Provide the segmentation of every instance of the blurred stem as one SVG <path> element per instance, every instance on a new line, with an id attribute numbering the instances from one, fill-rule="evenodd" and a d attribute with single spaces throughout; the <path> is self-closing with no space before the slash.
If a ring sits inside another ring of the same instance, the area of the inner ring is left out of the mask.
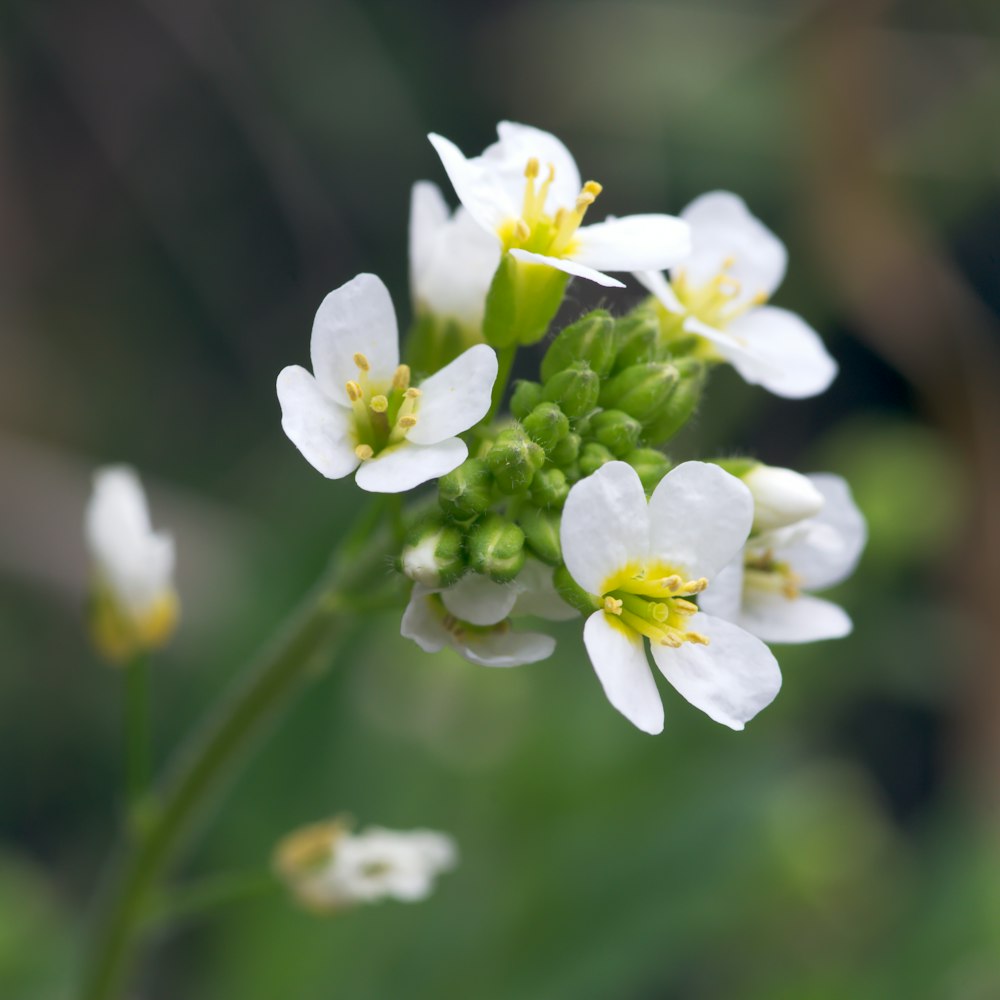
<path id="1" fill-rule="evenodd" d="M 80 997 L 84 1000 L 111 1000 L 119 996 L 135 957 L 151 896 L 206 805 L 218 801 L 221 783 L 245 757 L 246 750 L 296 689 L 332 651 L 358 617 L 353 595 L 370 593 L 373 581 L 383 581 L 385 560 L 393 548 L 389 532 L 372 533 L 372 528 L 386 507 L 375 503 L 363 512 L 351 534 L 343 541 L 329 569 L 263 654 L 243 672 L 202 726 L 182 745 L 163 787 L 158 806 L 150 813 L 134 846 L 126 854 L 116 880 L 112 885 L 91 944 Z"/>
<path id="2" fill-rule="evenodd" d="M 221 907 L 276 894 L 285 888 L 274 873 L 267 870 L 258 870 L 247 872 L 228 872 L 212 875 L 190 885 L 181 886 L 163 898 L 146 917 L 147 926 L 170 926 L 202 916 Z"/>
<path id="3" fill-rule="evenodd" d="M 492 421 L 499 411 L 513 367 L 517 351 L 517 346 L 513 345 L 508 347 L 496 348 L 498 363 L 498 373 L 493 387 L 491 407 L 484 421 L 487 425 Z"/>
<path id="4" fill-rule="evenodd" d="M 149 720 L 149 664 L 147 655 L 139 654 L 124 668 L 125 698 L 124 712 L 127 815 L 131 818 L 136 815 L 147 789 L 149 774 L 150 729 Z"/>

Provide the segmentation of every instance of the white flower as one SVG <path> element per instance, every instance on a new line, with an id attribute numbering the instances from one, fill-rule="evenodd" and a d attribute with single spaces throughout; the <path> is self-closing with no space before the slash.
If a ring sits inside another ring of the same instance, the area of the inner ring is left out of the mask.
<path id="1" fill-rule="evenodd" d="M 552 570 L 536 560 L 528 559 L 516 580 L 502 585 L 480 574 L 468 573 L 452 586 L 442 591 L 415 584 L 401 623 L 401 634 L 417 643 L 424 651 L 434 653 L 449 645 L 471 662 L 485 666 L 510 667 L 547 659 L 555 649 L 555 639 L 541 633 L 513 631 L 508 618 L 512 615 L 531 615 L 557 621 L 574 617 L 576 612 L 560 599 L 552 583 Z"/>
<path id="2" fill-rule="evenodd" d="M 452 142 L 434 133 L 429 136 L 462 204 L 482 228 L 495 235 L 503 249 L 522 262 L 548 265 L 569 274 L 584 277 L 606 286 L 622 286 L 622 282 L 608 276 L 604 271 L 655 270 L 672 266 L 690 251 L 688 227 L 674 217 L 656 214 L 631 216 L 581 227 L 585 213 L 601 191 L 601 186 L 592 180 L 582 185 L 579 171 L 571 154 L 555 136 L 536 128 L 503 121 L 497 127 L 499 139 L 479 156 L 468 160 Z"/>
<path id="3" fill-rule="evenodd" d="M 175 557 L 173 540 L 168 534 L 152 530 L 146 497 L 136 471 L 126 466 L 108 466 L 95 472 L 93 492 L 85 512 L 85 539 L 92 560 L 95 583 L 90 622 L 94 639 L 100 651 L 110 659 L 120 661 L 163 644 L 173 632 L 178 616 L 178 601 L 172 580 Z"/>
<path id="4" fill-rule="evenodd" d="M 823 496 L 809 478 L 789 469 L 757 464 L 741 478 L 752 494 L 754 505 L 753 532 L 770 531 L 802 520 L 818 513 L 823 508 Z"/>
<path id="5" fill-rule="evenodd" d="M 729 362 L 748 383 L 760 385 L 781 397 L 804 398 L 826 390 L 838 370 L 817 333 L 795 314 L 783 309 L 764 305 L 783 279 L 788 255 L 782 242 L 750 213 L 742 199 L 731 193 L 719 191 L 699 196 L 680 215 L 691 227 L 693 245 L 692 254 L 672 269 L 670 283 L 655 269 L 635 274 L 675 320 L 678 335 L 681 331 L 701 337 L 704 356 Z"/>
<path id="6" fill-rule="evenodd" d="M 798 643 L 842 637 L 850 633 L 853 624 L 845 611 L 836 604 L 801 591 L 826 589 L 851 575 L 865 546 L 867 535 L 865 519 L 853 501 L 848 485 L 840 476 L 816 473 L 807 477 L 823 498 L 823 507 L 814 517 L 752 537 L 742 553 L 725 568 L 700 603 L 708 611 L 733 622 L 767 642 Z"/>
<path id="7" fill-rule="evenodd" d="M 498 363 L 493 349 L 477 344 L 423 382 L 419 388 L 410 387 L 410 368 L 400 364 L 396 319 L 389 293 L 378 277 L 363 273 L 325 297 L 315 317 L 311 343 L 313 374 L 298 366 L 287 367 L 278 375 L 277 386 L 284 431 L 313 467 L 329 478 L 342 478 L 357 469 L 356 483 L 366 491 L 386 493 L 402 492 L 454 470 L 467 456 L 467 445 L 456 436 L 481 420 L 488 411 Z"/>
<path id="8" fill-rule="evenodd" d="M 420 180 L 412 188 L 409 231 L 410 280 L 414 309 L 417 314 L 429 313 L 446 320 L 454 320 L 460 327 L 477 332 L 481 329 L 487 292 L 500 259 L 500 248 L 496 240 L 484 232 L 463 206 L 451 213 L 437 185 Z"/>
<path id="9" fill-rule="evenodd" d="M 578 585 L 594 598 L 595 611 L 586 621 L 583 641 L 610 703 L 643 731 L 656 734 L 663 729 L 663 708 L 644 650 L 643 637 L 649 638 L 653 659 L 668 681 L 690 702 L 718 722 L 737 730 L 775 698 L 782 682 L 777 663 L 764 643 L 731 623 L 701 612 L 688 598 L 704 591 L 710 580 L 740 551 L 752 525 L 753 503 L 747 487 L 716 465 L 690 461 L 674 468 L 661 481 L 647 502 L 638 474 L 624 462 L 610 462 L 572 487 L 563 510 L 561 537 L 566 569 Z"/>
<path id="10" fill-rule="evenodd" d="M 446 834 L 429 830 L 395 831 L 379 827 L 370 827 L 358 834 L 351 834 L 340 820 L 305 827 L 294 832 L 279 845 L 276 852 L 276 868 L 305 906 L 319 912 L 335 912 L 359 903 L 371 903 L 387 897 L 413 903 L 427 898 L 438 875 L 454 867 L 457 862 L 457 849 L 453 839 Z"/>

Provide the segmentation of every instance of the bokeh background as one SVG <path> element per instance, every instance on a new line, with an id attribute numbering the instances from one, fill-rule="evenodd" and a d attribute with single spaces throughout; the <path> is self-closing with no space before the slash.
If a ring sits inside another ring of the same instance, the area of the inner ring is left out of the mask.
<path id="1" fill-rule="evenodd" d="M 373 619 L 288 714 L 221 802 L 182 878 L 264 868 L 274 841 L 294 825 L 346 810 L 364 822 L 452 830 L 464 861 L 425 905 L 382 904 L 336 920 L 313 920 L 273 893 L 197 917 L 160 940 L 135 995 L 150 1000 L 385 998 L 787 998 L 791 1000 L 1000 997 L 1000 445 L 1000 193 L 1000 12 L 994 2 L 540 0 L 509 4 L 230 0 L 5 0 L 0 12 L 0 992 L 11 1000 L 66 998 L 120 816 L 121 676 L 96 662 L 81 630 L 86 570 L 79 525 L 93 467 L 112 460 L 135 463 L 149 484 L 155 520 L 178 536 L 184 628 L 155 666 L 155 745 L 162 760 L 319 573 L 360 496 L 351 483 L 323 481 L 281 435 L 273 382 L 283 364 L 306 361 L 311 317 L 323 294 L 363 269 L 383 275 L 406 322 L 408 189 L 418 177 L 447 183 L 424 134 L 435 129 L 476 153 L 504 116 L 556 131 L 604 188 L 604 212 L 674 211 L 710 188 L 735 189 L 790 245 L 790 273 L 776 299 L 821 329 L 842 370 L 828 394 L 805 402 L 780 401 L 719 372 L 698 423 L 674 448 L 676 458 L 748 451 L 773 464 L 845 474 L 870 521 L 872 539 L 856 577 L 835 593 L 857 623 L 846 640 L 778 650 L 786 682 L 779 700 L 740 735 L 718 727 L 667 690 L 667 731 L 651 740 L 608 707 L 570 624 L 552 660 L 513 671 L 485 671 L 445 653 L 431 658 L 398 638 L 396 616 Z M 567 315 L 598 301 L 577 284 Z"/>

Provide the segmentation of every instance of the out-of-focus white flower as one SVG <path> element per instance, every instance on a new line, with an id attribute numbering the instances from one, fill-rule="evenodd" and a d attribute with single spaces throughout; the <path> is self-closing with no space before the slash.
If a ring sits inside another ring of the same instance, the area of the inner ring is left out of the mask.
<path id="1" fill-rule="evenodd" d="M 564 508 L 560 535 L 566 567 L 576 584 L 592 597 L 596 609 L 584 625 L 584 643 L 610 703 L 644 732 L 659 733 L 664 724 L 663 706 L 645 654 L 643 638 L 649 638 L 653 659 L 668 681 L 690 702 L 718 722 L 737 730 L 775 698 L 782 682 L 777 663 L 765 643 L 727 621 L 704 613 L 688 598 L 703 593 L 710 581 L 742 548 L 750 530 L 753 514 L 752 497 L 744 484 L 714 464 L 688 462 L 674 468 L 660 482 L 647 502 L 639 476 L 628 464 L 611 461 L 572 487 Z"/>
<path id="2" fill-rule="evenodd" d="M 552 569 L 529 558 L 515 580 L 502 584 L 480 574 L 468 573 L 448 589 L 432 589 L 416 583 L 401 622 L 401 635 L 413 640 L 426 652 L 437 652 L 449 645 L 469 661 L 485 666 L 510 667 L 547 659 L 555 649 L 555 638 L 545 634 L 512 630 L 510 616 L 530 615 L 551 620 L 564 620 L 577 615 L 557 594 L 552 582 Z"/>
<path id="3" fill-rule="evenodd" d="M 846 636 L 852 629 L 851 619 L 840 606 L 802 591 L 821 590 L 841 582 L 853 572 L 867 541 L 866 521 L 853 500 L 848 484 L 840 477 L 832 474 L 815 474 L 807 477 L 823 499 L 822 509 L 813 517 L 752 536 L 742 553 L 719 574 L 711 591 L 701 600 L 702 606 L 713 614 L 733 622 L 769 643 L 801 643 Z"/>
<path id="4" fill-rule="evenodd" d="M 396 831 L 374 826 L 354 835 L 340 819 L 308 826 L 293 832 L 278 845 L 275 854 L 275 867 L 302 905 L 318 913 L 333 913 L 355 905 L 391 898 L 407 902 L 421 901 L 429 896 L 438 875 L 453 868 L 457 862 L 457 849 L 453 839 L 446 834 L 429 830 Z"/>
<path id="5" fill-rule="evenodd" d="M 172 582 L 175 554 L 173 539 L 168 534 L 152 530 L 147 502 L 139 477 L 131 467 L 109 466 L 97 470 L 84 521 L 85 540 L 92 560 L 94 583 L 89 617 L 92 636 L 100 652 L 114 662 L 122 662 L 165 643 L 173 633 L 179 615 L 179 602 Z"/>
<path id="6" fill-rule="evenodd" d="M 462 329 L 478 335 L 482 325 L 487 291 L 500 259 L 500 247 L 496 239 L 487 234 L 462 205 L 452 214 L 436 184 L 420 180 L 412 188 L 409 230 L 410 282 L 415 312 L 454 322 Z"/>
<path id="7" fill-rule="evenodd" d="M 582 227 L 585 214 L 602 189 L 594 180 L 583 184 L 575 161 L 560 139 L 540 129 L 505 121 L 497 125 L 498 140 L 477 157 L 469 159 L 451 142 L 436 133 L 429 136 L 462 204 L 483 229 L 494 235 L 504 250 L 523 263 L 548 265 L 563 272 L 589 279 L 606 286 L 622 286 L 622 282 L 608 276 L 605 271 L 657 270 L 672 266 L 690 251 L 689 228 L 675 217 L 659 214 L 635 215 Z"/>
<path id="8" fill-rule="evenodd" d="M 809 478 L 789 469 L 757 464 L 741 478 L 752 494 L 754 502 L 753 531 L 757 533 L 774 530 L 816 515 L 823 508 L 823 496 Z"/>
<path id="9" fill-rule="evenodd" d="M 467 457 L 467 446 L 457 436 L 486 416 L 497 371 L 497 356 L 488 345 L 475 345 L 415 388 L 410 385 L 410 368 L 400 364 L 396 318 L 389 293 L 378 277 L 363 273 L 325 297 L 316 315 L 311 338 L 312 374 L 300 366 L 285 367 L 276 379 L 284 432 L 310 463 L 327 478 L 342 478 L 357 469 L 356 482 L 364 490 L 382 493 L 403 492 L 453 470 Z"/>
<path id="10" fill-rule="evenodd" d="M 837 373 L 837 366 L 817 333 L 800 317 L 784 309 L 763 305 L 779 286 L 786 270 L 787 252 L 782 242 L 750 213 L 742 199 L 733 193 L 718 191 L 699 196 L 680 215 L 691 227 L 693 246 L 691 255 L 672 268 L 670 282 L 656 270 L 645 270 L 635 274 L 675 320 L 678 331 L 702 337 L 702 356 L 730 363 L 748 383 L 760 385 L 781 397 L 803 398 L 825 391 Z"/>

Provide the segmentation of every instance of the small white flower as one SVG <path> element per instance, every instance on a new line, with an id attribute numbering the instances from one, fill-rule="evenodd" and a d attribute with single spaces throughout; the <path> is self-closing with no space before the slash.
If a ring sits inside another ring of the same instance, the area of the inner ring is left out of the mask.
<path id="1" fill-rule="evenodd" d="M 847 612 L 835 604 L 802 591 L 827 589 L 847 578 L 853 572 L 867 541 L 866 521 L 853 500 L 848 485 L 840 476 L 818 473 L 807 477 L 824 501 L 817 515 L 784 527 L 752 536 L 743 552 L 720 573 L 712 589 L 700 603 L 713 614 L 733 622 L 769 643 L 801 643 L 847 636 L 853 627 Z"/>
<path id="2" fill-rule="evenodd" d="M 174 541 L 168 534 L 152 530 L 146 497 L 136 471 L 126 466 L 108 466 L 95 472 L 93 491 L 85 513 L 84 531 L 93 566 L 95 583 L 91 614 L 91 628 L 95 642 L 102 653 L 114 661 L 123 661 L 140 652 L 162 645 L 173 632 L 178 617 L 178 600 L 172 581 L 175 558 Z"/>
<path id="3" fill-rule="evenodd" d="M 467 445 L 456 436 L 476 424 L 488 411 L 497 370 L 497 356 L 489 346 L 475 345 L 417 387 L 410 386 L 410 370 L 400 363 L 397 324 L 389 292 L 377 276 L 362 273 L 325 297 L 315 317 L 311 343 L 313 374 L 298 366 L 285 367 L 276 379 L 284 431 L 308 461 L 327 478 L 342 478 L 357 469 L 356 484 L 369 492 L 400 493 L 453 470 L 468 456 Z"/>
<path id="4" fill-rule="evenodd" d="M 605 271 L 656 270 L 670 267 L 687 254 L 691 245 L 687 226 L 674 217 L 658 214 L 636 215 L 582 227 L 583 217 L 602 189 L 594 180 L 583 185 L 574 158 L 557 137 L 536 128 L 505 121 L 497 126 L 498 140 L 477 157 L 468 160 L 452 142 L 434 133 L 429 136 L 461 202 L 480 226 L 496 237 L 503 249 L 521 262 L 544 265 L 609 286 L 623 287 L 622 282 L 608 276 Z"/>
<path id="5" fill-rule="evenodd" d="M 690 702 L 718 722 L 737 730 L 774 699 L 782 683 L 778 664 L 762 641 L 728 622 L 701 612 L 689 598 L 703 592 L 713 577 L 740 551 L 752 526 L 753 502 L 747 487 L 716 465 L 690 461 L 675 468 L 660 481 L 648 502 L 638 475 L 627 463 L 611 461 L 572 487 L 563 510 L 561 537 L 566 568 L 577 584 L 594 598 L 596 610 L 585 622 L 584 641 L 592 664 L 612 705 L 644 732 L 659 733 L 664 724 L 663 706 L 645 654 L 643 638 L 649 638 L 653 659 L 667 680 Z"/>
<path id="6" fill-rule="evenodd" d="M 420 180 L 412 189 L 409 231 L 410 280 L 414 310 L 418 315 L 428 313 L 445 320 L 452 320 L 462 328 L 477 333 L 481 330 L 487 292 L 500 259 L 500 248 L 496 240 L 486 233 L 462 205 L 452 214 L 436 184 Z"/>
<path id="7" fill-rule="evenodd" d="M 809 478 L 789 469 L 758 464 L 740 478 L 750 490 L 754 501 L 753 532 L 770 531 L 802 520 L 818 513 L 823 508 L 823 496 Z"/>
<path id="8" fill-rule="evenodd" d="M 457 862 L 457 849 L 453 839 L 444 833 L 428 830 L 398 831 L 372 826 L 357 834 L 350 833 L 343 822 L 335 820 L 306 827 L 291 834 L 276 849 L 276 867 L 304 906 L 318 912 L 332 913 L 360 903 L 370 903 L 389 897 L 406 902 L 421 901 L 429 896 L 438 875 L 453 868 Z"/>
<path id="9" fill-rule="evenodd" d="M 837 366 L 816 332 L 794 313 L 764 304 L 780 284 L 786 270 L 787 252 L 782 242 L 750 213 L 742 199 L 732 193 L 719 191 L 699 196 L 680 215 L 691 227 L 693 246 L 691 255 L 672 268 L 670 282 L 654 269 L 635 274 L 671 316 L 676 317 L 677 331 L 701 336 L 704 356 L 729 362 L 748 383 L 760 385 L 781 397 L 800 398 L 816 395 L 827 388 L 837 373 Z"/>
<path id="10" fill-rule="evenodd" d="M 510 626 L 509 616 L 530 615 L 556 621 L 574 617 L 576 612 L 561 600 L 552 584 L 552 569 L 535 560 L 529 559 L 516 580 L 501 585 L 480 574 L 468 573 L 450 588 L 439 590 L 415 584 L 401 623 L 401 634 L 417 643 L 424 651 L 434 653 L 449 645 L 466 659 L 483 666 L 510 667 L 547 659 L 555 649 L 555 638 L 539 633 L 514 631 Z"/>

